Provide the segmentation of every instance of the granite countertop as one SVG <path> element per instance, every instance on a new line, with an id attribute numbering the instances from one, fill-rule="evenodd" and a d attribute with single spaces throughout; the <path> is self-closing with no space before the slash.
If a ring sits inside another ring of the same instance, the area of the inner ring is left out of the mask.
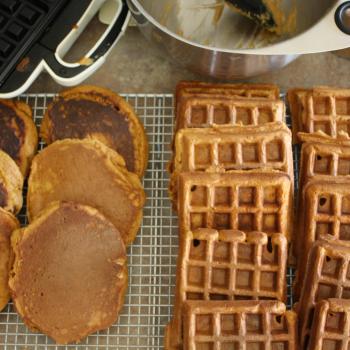
<path id="1" fill-rule="evenodd" d="M 104 65 L 91 77 L 84 83 L 99 85 L 110 88 L 117 92 L 130 93 L 168 93 L 173 92 L 177 81 L 185 79 L 206 81 L 210 79 L 191 72 L 170 61 L 166 55 L 160 52 L 142 36 L 138 29 L 134 27 L 130 27 L 111 53 Z M 283 89 L 299 86 L 328 85 L 346 87 L 350 87 L 349 77 L 350 67 L 350 60 L 339 57 L 331 53 L 304 55 L 285 68 L 247 81 L 270 83 L 276 83 Z M 54 82 L 48 74 L 43 72 L 27 92 L 37 92 L 52 93 L 57 92 L 64 88 Z M 75 50 L 82 50 L 84 46 L 89 47 L 89 43 L 93 42 L 93 34 L 87 33 L 85 42 L 77 44 Z"/>

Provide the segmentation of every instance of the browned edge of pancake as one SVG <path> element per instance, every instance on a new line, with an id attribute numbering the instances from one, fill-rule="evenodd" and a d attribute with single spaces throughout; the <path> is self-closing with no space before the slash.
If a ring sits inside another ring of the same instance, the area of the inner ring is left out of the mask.
<path id="1" fill-rule="evenodd" d="M 33 119 L 33 115 L 31 107 L 27 104 L 22 101 L 14 100 L 5 100 L 1 99 L 0 104 L 1 104 L 14 111 L 18 117 L 22 120 L 24 124 L 23 136 L 21 139 L 21 135 L 15 135 L 20 143 L 18 153 L 16 159 L 14 159 L 19 167 L 23 176 L 26 177 L 29 171 L 32 159 L 37 151 L 38 145 L 38 133 Z M 16 145 L 6 144 L 3 150 L 8 151 L 10 149 L 11 153 L 15 152 L 14 146 Z"/>
<path id="2" fill-rule="evenodd" d="M 19 168 L 15 162 L 8 154 L 1 150 L 0 151 L 0 207 L 2 207 L 6 210 L 16 215 L 20 210 L 22 208 L 23 202 L 22 192 L 24 179 L 22 174 Z"/>
<path id="3" fill-rule="evenodd" d="M 14 257 L 11 245 L 11 238 L 12 232 L 20 227 L 19 222 L 15 216 L 1 208 L 0 209 L 0 311 L 4 309 L 10 299 L 10 293 L 8 285 L 9 273 L 12 266 Z"/>
<path id="4" fill-rule="evenodd" d="M 122 97 L 110 90 L 105 88 L 89 85 L 83 85 L 60 92 L 57 99 L 52 102 L 48 107 L 45 114 L 41 126 L 40 135 L 47 145 L 55 141 L 52 136 L 53 126 L 50 117 L 50 112 L 55 103 L 58 99 L 71 100 L 80 98 L 96 102 L 107 100 L 112 105 L 117 106 L 121 113 L 125 115 L 129 121 L 129 125 L 130 133 L 133 137 L 134 153 L 134 163 L 135 167 L 134 172 L 140 177 L 142 177 L 147 167 L 149 150 L 147 137 L 144 126 L 130 104 Z"/>

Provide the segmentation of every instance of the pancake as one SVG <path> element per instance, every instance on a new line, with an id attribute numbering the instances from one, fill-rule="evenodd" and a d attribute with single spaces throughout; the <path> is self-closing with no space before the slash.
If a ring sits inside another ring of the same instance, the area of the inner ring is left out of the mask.
<path id="1" fill-rule="evenodd" d="M 64 344 L 78 341 L 95 331 L 107 328 L 114 323 L 123 304 L 125 292 L 127 285 L 127 265 L 126 250 L 119 232 L 102 214 L 95 209 L 90 207 L 72 203 L 56 203 L 47 208 L 37 219 L 24 229 L 16 231 L 12 238 L 15 259 L 9 282 L 12 298 L 16 308 L 25 323 L 32 329 L 41 331 L 54 339 L 57 343 Z"/>
<path id="2" fill-rule="evenodd" d="M 61 141 L 57 141 L 44 149 L 33 159 L 32 168 L 28 183 L 27 207 L 30 222 L 50 203 L 56 201 L 71 201 L 92 206 L 104 214 L 120 231 L 126 245 L 134 240 L 140 225 L 142 217 L 142 209 L 145 199 L 145 195 L 139 177 L 133 173 L 128 172 L 120 155 L 97 140 L 89 140 L 67 139 Z"/>
<path id="3" fill-rule="evenodd" d="M 81 86 L 60 93 L 59 97 L 49 106 L 43 120 L 41 127 L 41 136 L 48 145 L 57 140 L 69 138 L 88 138 L 97 139 L 116 151 L 124 158 L 128 170 L 135 173 L 141 178 L 147 166 L 148 154 L 148 143 L 144 128 L 142 124 L 132 108 L 122 97 L 109 90 L 103 88 L 92 86 Z"/>
<path id="4" fill-rule="evenodd" d="M 10 155 L 17 164 L 22 172 L 23 176 L 27 175 L 30 167 L 31 161 L 37 149 L 38 143 L 38 137 L 36 127 L 33 120 L 31 108 L 25 103 L 19 101 L 9 100 L 0 100 L 0 149 Z"/>
<path id="5" fill-rule="evenodd" d="M 19 223 L 17 219 L 10 213 L 1 208 L 0 209 L 0 312 L 6 306 L 10 298 L 10 294 L 8 284 L 10 266 L 11 252 L 11 245 L 10 240 L 12 232 L 19 227 Z"/>
<path id="6" fill-rule="evenodd" d="M 0 150 L 0 207 L 12 213 L 17 214 L 20 210 L 22 206 L 23 202 L 22 194 L 23 182 L 24 180 L 19 168 L 14 161 L 9 155 L 4 152 Z"/>

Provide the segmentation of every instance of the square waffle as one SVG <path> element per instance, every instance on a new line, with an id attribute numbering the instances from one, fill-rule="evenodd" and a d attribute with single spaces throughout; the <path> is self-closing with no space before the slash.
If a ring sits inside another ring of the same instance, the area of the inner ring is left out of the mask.
<path id="1" fill-rule="evenodd" d="M 284 123 L 275 123 L 268 126 L 262 126 L 244 127 L 240 126 L 228 127 L 223 127 L 208 129 L 182 129 L 177 132 L 175 144 L 176 150 L 174 168 L 175 173 L 185 172 L 208 171 L 216 172 L 221 171 L 259 169 L 272 169 L 281 171 L 287 173 L 292 179 L 293 175 L 293 162 L 290 131 Z"/>
<path id="2" fill-rule="evenodd" d="M 260 302 L 252 301 L 208 302 L 198 301 L 186 302 L 184 317 L 184 349 L 191 350 L 216 349 L 214 350 L 242 349 L 297 350 L 297 316 L 295 312 L 291 311 L 287 311 L 285 306 L 282 302 L 266 301 Z"/>
<path id="3" fill-rule="evenodd" d="M 311 330 L 314 320 L 315 307 L 319 301 L 331 298 L 350 299 L 350 249 L 336 241 L 323 240 L 315 242 L 309 254 L 307 266 L 302 288 L 301 297 L 298 306 L 301 345 L 301 349 L 307 349 L 309 342 Z"/>
<path id="4" fill-rule="evenodd" d="M 177 106 L 176 130 L 184 128 L 197 128 L 210 127 L 214 125 L 260 125 L 273 122 L 285 122 L 285 106 L 282 100 L 254 99 L 230 98 L 219 96 L 197 96 L 193 97 L 182 98 Z"/>
<path id="5" fill-rule="evenodd" d="M 293 132 L 296 136 L 298 132 L 314 133 L 319 131 L 334 138 L 338 137 L 339 134 L 350 132 L 350 90 L 324 87 L 309 89 L 293 89 L 288 92 L 288 98 L 291 109 L 293 122 Z"/>
<path id="6" fill-rule="evenodd" d="M 200 228 L 229 229 L 240 230 L 246 232 L 258 231 L 265 232 L 270 235 L 274 233 L 282 233 L 290 242 L 292 238 L 292 222 L 293 208 L 292 181 L 288 175 L 276 172 L 248 171 L 240 171 L 227 173 L 183 173 L 179 175 L 178 198 L 178 208 L 180 224 L 180 233 Z"/>
<path id="7" fill-rule="evenodd" d="M 172 173 L 169 190 L 171 198 L 176 202 L 177 194 L 177 178 L 179 173 L 184 172 L 222 172 L 234 170 L 268 169 L 277 170 L 288 174 L 293 180 L 293 161 L 291 139 L 291 134 L 289 128 L 283 123 L 274 123 L 268 126 L 252 126 L 214 127 L 209 129 L 205 128 L 182 129 L 177 132 L 175 140 L 175 150 L 173 163 L 170 167 Z"/>
<path id="8" fill-rule="evenodd" d="M 303 143 L 301 151 L 300 182 L 299 188 L 302 188 L 311 179 L 315 177 L 320 180 L 327 181 L 333 181 L 335 177 L 341 180 L 350 180 L 350 139 L 342 138 L 336 140 L 332 138 L 314 134 L 306 134 L 301 134 L 301 139 Z"/>
<path id="9" fill-rule="evenodd" d="M 272 99 L 279 99 L 280 93 L 278 86 L 270 84 L 219 84 L 189 81 L 182 81 L 177 84 L 176 91 L 176 104 L 180 103 L 183 97 L 193 97 L 205 95 L 206 96 L 225 96 L 229 98 L 240 97 L 249 98 Z"/>
<path id="10" fill-rule="evenodd" d="M 320 302 L 316 305 L 314 319 L 310 341 L 310 350 L 325 350 L 323 349 L 348 350 L 350 347 L 350 301 L 342 299 L 329 299 Z"/>
<path id="11" fill-rule="evenodd" d="M 328 235 L 332 236 L 343 244 L 347 244 L 350 249 L 350 181 L 343 182 L 339 181 L 335 182 L 327 182 L 319 181 L 315 179 L 307 183 L 303 190 L 303 196 L 302 205 L 300 210 L 301 216 L 300 221 L 298 242 L 299 246 L 297 250 L 297 254 L 299 258 L 298 265 L 298 274 L 302 279 L 305 273 L 307 258 L 310 248 L 315 241 L 323 238 Z M 298 296 L 300 289 L 300 282 L 299 285 L 299 290 L 297 286 L 295 291 Z"/>
<path id="12" fill-rule="evenodd" d="M 274 234 L 269 239 L 266 234 L 261 232 L 245 233 L 233 230 L 221 231 L 206 229 L 199 229 L 194 232 L 190 231 L 181 236 L 177 272 L 176 295 L 174 309 L 174 317 L 169 326 L 167 336 L 175 345 L 182 343 L 181 330 L 181 324 L 183 308 L 183 303 L 189 300 L 241 300 L 278 299 L 285 302 L 286 296 L 286 280 L 287 240 L 282 234 Z"/>

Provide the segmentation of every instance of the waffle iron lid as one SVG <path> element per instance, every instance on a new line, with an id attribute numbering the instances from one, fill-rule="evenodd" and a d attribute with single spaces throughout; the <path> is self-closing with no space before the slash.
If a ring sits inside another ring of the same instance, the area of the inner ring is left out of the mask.
<path id="1" fill-rule="evenodd" d="M 0 98 L 13 97 L 25 91 L 39 74 L 42 70 L 46 70 L 58 82 L 64 85 L 73 85 L 79 83 L 96 70 L 103 62 L 105 57 L 124 32 L 130 16 L 125 0 L 108 0 L 115 2 L 118 9 L 111 24 L 95 46 L 83 59 L 76 63 L 65 63 L 57 53 L 64 40 L 68 46 L 63 51 L 70 47 L 90 20 L 104 4 L 106 0 L 1 0 L 0 5 Z"/>

